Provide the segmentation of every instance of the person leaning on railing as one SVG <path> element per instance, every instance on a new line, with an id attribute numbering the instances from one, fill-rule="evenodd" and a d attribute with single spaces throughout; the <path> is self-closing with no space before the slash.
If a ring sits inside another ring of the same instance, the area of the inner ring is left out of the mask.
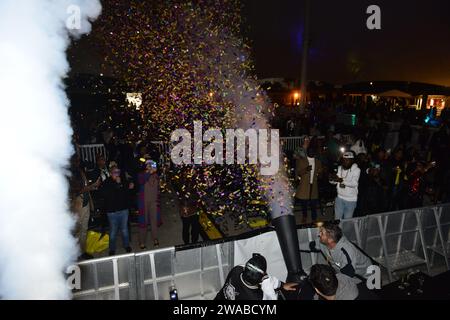
<path id="1" fill-rule="evenodd" d="M 334 268 L 336 272 L 340 272 L 350 277 L 357 283 L 364 281 L 368 276 L 368 267 L 376 263 L 359 248 L 344 236 L 340 227 L 335 222 L 325 222 L 319 230 L 319 243 L 313 240 L 310 244 L 311 251 L 321 252 L 329 265 Z"/>

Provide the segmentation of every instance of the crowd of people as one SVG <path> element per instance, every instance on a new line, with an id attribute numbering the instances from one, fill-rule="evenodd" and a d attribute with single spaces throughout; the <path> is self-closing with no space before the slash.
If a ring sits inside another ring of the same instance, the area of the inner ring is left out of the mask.
<path id="1" fill-rule="evenodd" d="M 302 145 L 292 153 L 285 153 L 291 164 L 291 178 L 296 189 L 294 210 L 301 213 L 305 223 L 309 212 L 313 221 L 323 217 L 325 207 L 334 204 L 334 218 L 339 219 L 430 205 L 450 201 L 449 189 L 450 175 L 450 133 L 448 112 L 443 112 L 441 127 L 432 132 L 423 124 L 418 141 L 412 141 L 412 129 L 409 120 L 403 121 L 398 133 L 398 145 L 392 150 L 386 150 L 385 145 L 388 130 L 382 114 L 365 110 L 360 112 L 358 124 L 345 127 L 336 121 L 336 110 L 330 105 L 319 105 L 312 103 L 299 117 L 288 120 L 285 127 L 289 134 L 305 134 Z M 239 167 L 231 179 L 226 170 L 217 170 L 216 178 L 225 182 L 220 185 L 210 177 L 214 169 L 204 172 L 198 168 L 183 169 L 163 166 L 160 148 L 151 142 L 151 133 L 141 132 L 136 128 L 127 131 L 124 125 L 113 125 L 114 121 L 122 117 L 128 118 L 135 115 L 124 115 L 120 108 L 120 116 L 108 116 L 112 121 L 91 125 L 85 122 L 84 129 L 76 126 L 75 143 L 97 143 L 105 145 L 107 158 L 101 154 L 96 156 L 95 166 L 84 163 L 75 155 L 72 162 L 70 184 L 70 194 L 72 211 L 77 213 L 76 233 L 83 253 L 86 246 L 86 237 L 91 213 L 97 213 L 103 229 L 109 224 L 110 238 L 109 254 L 115 254 L 117 237 L 120 230 L 125 251 L 131 251 L 129 227 L 131 220 L 138 225 L 139 249 L 147 249 L 147 236 L 149 232 L 155 248 L 159 245 L 158 228 L 162 224 L 161 205 L 161 192 L 162 177 L 168 174 L 177 177 L 169 187 L 175 192 L 179 207 L 179 212 L 183 227 L 181 238 L 185 244 L 196 243 L 199 239 L 201 231 L 199 220 L 199 201 L 210 205 L 210 210 L 224 208 L 223 203 L 211 202 L 218 189 L 219 198 L 232 198 L 243 187 L 239 183 Z M 242 210 L 251 211 L 249 206 L 242 200 L 241 207 L 230 209 L 229 213 L 236 216 L 236 224 L 242 220 Z M 200 183 L 205 185 L 203 194 L 197 190 Z M 259 215 L 263 210 L 256 207 L 255 212 Z M 91 257 L 84 253 L 83 258 Z"/>
<path id="2" fill-rule="evenodd" d="M 146 147 L 141 147 L 129 163 L 105 160 L 105 156 L 100 154 L 96 156 L 96 168 L 88 168 L 82 165 L 78 155 L 73 156 L 71 168 L 70 186 L 69 190 L 72 210 L 76 214 L 77 224 L 75 232 L 79 242 L 82 254 L 81 259 L 93 258 L 86 251 L 86 240 L 90 217 L 97 214 L 100 226 L 104 231 L 108 223 L 109 231 L 109 254 L 113 256 L 116 252 L 117 235 L 121 233 L 123 247 L 126 252 L 131 252 L 129 227 L 131 215 L 139 226 L 139 246 L 142 250 L 146 249 L 147 237 L 149 228 L 153 241 L 154 247 L 159 247 L 158 234 L 158 228 L 162 223 L 160 208 L 160 187 L 158 165 L 146 151 Z"/>
<path id="3" fill-rule="evenodd" d="M 412 141 L 412 128 L 407 120 L 403 121 L 398 131 L 398 144 L 393 150 L 385 149 L 386 134 L 388 130 L 384 122 L 377 122 L 345 127 L 346 139 L 338 139 L 345 136 L 334 131 L 333 126 L 329 126 L 324 133 L 318 129 L 319 125 L 313 125 L 310 134 L 305 135 L 302 145 L 291 154 L 286 155 L 291 158 L 292 179 L 297 188 L 295 196 L 296 210 L 301 211 L 305 223 L 309 208 L 312 220 L 316 220 L 318 209 L 323 214 L 325 204 L 334 201 L 335 219 L 344 219 L 364 215 L 431 205 L 450 201 L 450 128 L 448 118 L 431 135 L 425 125 L 421 127 L 419 141 Z"/>

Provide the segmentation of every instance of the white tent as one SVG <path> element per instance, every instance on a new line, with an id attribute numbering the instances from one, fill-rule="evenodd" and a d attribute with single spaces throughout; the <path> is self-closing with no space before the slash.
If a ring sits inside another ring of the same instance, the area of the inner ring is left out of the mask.
<path id="1" fill-rule="evenodd" d="M 409 94 L 405 92 L 398 90 L 391 90 L 378 94 L 378 96 L 383 97 L 387 97 L 404 98 L 411 98 L 413 97 Z"/>

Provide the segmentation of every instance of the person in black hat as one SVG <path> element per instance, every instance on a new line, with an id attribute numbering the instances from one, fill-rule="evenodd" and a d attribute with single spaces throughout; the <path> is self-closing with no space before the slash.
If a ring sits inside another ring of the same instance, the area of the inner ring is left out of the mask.
<path id="1" fill-rule="evenodd" d="M 270 276 L 266 273 L 267 267 L 266 259 L 261 255 L 257 253 L 254 253 L 251 259 L 244 266 L 240 265 L 234 267 L 229 273 L 224 285 L 215 298 L 215 300 L 278 300 L 278 292 L 282 289 L 288 291 L 295 291 L 296 283 L 283 283 L 274 277 Z"/>

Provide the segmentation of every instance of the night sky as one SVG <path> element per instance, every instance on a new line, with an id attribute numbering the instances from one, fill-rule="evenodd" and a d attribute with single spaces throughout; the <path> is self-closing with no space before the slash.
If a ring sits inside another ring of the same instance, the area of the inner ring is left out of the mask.
<path id="1" fill-rule="evenodd" d="M 309 63 L 308 80 L 320 80 L 337 84 L 370 80 L 399 80 L 425 82 L 450 86 L 450 0 L 424 0 L 420 1 L 402 0 L 347 0 L 343 1 L 329 0 L 311 0 L 311 45 Z M 243 16 L 245 20 L 246 35 L 249 39 L 252 46 L 257 75 L 261 78 L 274 77 L 300 78 L 301 65 L 304 9 L 304 0 L 243 0 L 244 5 Z M 108 74 L 108 70 L 100 70 L 101 58 L 95 45 L 89 37 L 84 37 L 69 52 L 70 61 L 74 72 L 93 73 L 103 72 Z M 381 30 L 367 30 L 366 21 L 369 16 L 365 11 L 370 4 L 375 4 L 381 7 Z"/>

